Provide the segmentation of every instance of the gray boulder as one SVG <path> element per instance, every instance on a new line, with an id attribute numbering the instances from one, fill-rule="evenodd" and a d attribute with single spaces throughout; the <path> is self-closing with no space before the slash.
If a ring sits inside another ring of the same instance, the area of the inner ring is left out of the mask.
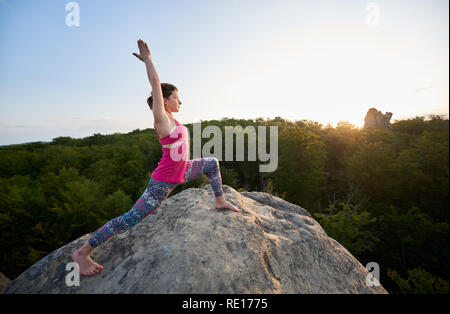
<path id="1" fill-rule="evenodd" d="M 72 262 L 71 253 L 89 238 L 88 234 L 54 251 L 33 265 L 9 284 L 1 293 L 170 293 L 206 294 L 313 293 L 388 293 L 381 285 L 368 285 L 365 280 L 370 275 L 364 266 L 336 241 L 330 238 L 306 210 L 267 193 L 257 192 L 239 192 L 224 184 L 225 198 L 242 210 L 241 214 L 228 210 L 215 210 L 212 190 L 209 184 L 201 188 L 189 188 L 167 198 L 156 211 L 125 232 L 114 236 L 93 251 L 91 257 L 105 268 L 99 275 L 87 277 L 80 274 L 79 286 L 66 284 L 66 277 L 73 279 L 70 268 L 66 271 L 66 264 Z"/>
<path id="2" fill-rule="evenodd" d="M 4 289 L 11 281 L 11 280 L 4 275 L 4 274 L 0 272 L 0 290 Z"/>

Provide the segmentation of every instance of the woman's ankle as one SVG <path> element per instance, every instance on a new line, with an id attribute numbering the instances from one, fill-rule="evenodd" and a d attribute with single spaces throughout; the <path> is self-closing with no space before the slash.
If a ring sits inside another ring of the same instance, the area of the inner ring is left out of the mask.
<path id="1" fill-rule="evenodd" d="M 83 246 L 79 248 L 79 253 L 83 255 L 90 255 L 90 254 L 94 248 L 91 247 L 87 241 Z"/>

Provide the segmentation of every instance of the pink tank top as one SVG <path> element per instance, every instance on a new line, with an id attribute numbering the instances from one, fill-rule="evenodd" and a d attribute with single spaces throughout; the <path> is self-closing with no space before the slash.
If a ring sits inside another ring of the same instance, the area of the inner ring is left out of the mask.
<path id="1" fill-rule="evenodd" d="M 189 134 L 188 130 L 184 125 L 179 123 L 175 118 L 176 126 L 170 134 L 162 138 L 161 139 L 157 132 L 157 136 L 161 144 L 163 155 L 156 168 L 151 175 L 156 180 L 174 183 L 183 183 L 185 180 L 185 173 L 189 158 Z M 162 147 L 165 145 L 174 143 L 180 140 L 182 138 L 182 143 L 174 147 Z"/>

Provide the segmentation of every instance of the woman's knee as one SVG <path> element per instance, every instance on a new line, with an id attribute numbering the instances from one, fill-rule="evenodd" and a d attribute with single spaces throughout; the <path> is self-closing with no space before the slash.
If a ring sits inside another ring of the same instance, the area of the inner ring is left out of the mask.
<path id="1" fill-rule="evenodd" d="M 209 163 L 211 168 L 219 169 L 220 165 L 219 167 L 219 160 L 215 157 L 208 157 L 208 163 Z"/>

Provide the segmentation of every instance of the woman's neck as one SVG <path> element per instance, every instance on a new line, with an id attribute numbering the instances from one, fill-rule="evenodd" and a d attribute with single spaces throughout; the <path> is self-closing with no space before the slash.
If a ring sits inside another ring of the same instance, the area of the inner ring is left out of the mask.
<path id="1" fill-rule="evenodd" d="M 166 111 L 170 117 L 172 117 L 174 120 L 174 117 L 171 112 L 167 111 Z"/>

